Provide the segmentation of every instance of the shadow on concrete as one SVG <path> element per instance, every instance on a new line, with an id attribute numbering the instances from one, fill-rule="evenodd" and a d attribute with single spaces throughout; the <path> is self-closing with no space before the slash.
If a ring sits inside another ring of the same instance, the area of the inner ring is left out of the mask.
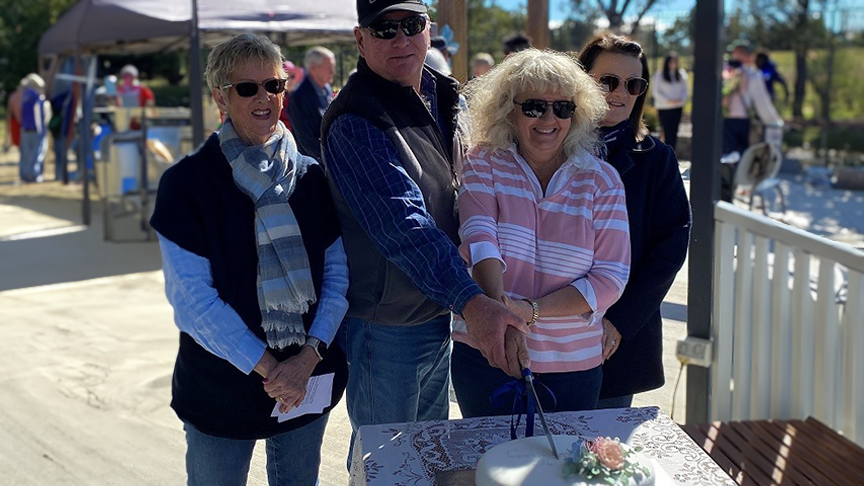
<path id="1" fill-rule="evenodd" d="M 92 225 L 84 230 L 58 235 L 0 242 L 0 291 L 71 282 L 157 270 L 161 269 L 161 257 L 158 242 L 131 242 L 117 243 L 105 241 L 100 203 L 93 203 Z M 68 221 L 69 226 L 79 225 L 81 221 L 81 201 L 39 197 L 15 197 L 3 199 L 3 204 L 17 206 Z"/>

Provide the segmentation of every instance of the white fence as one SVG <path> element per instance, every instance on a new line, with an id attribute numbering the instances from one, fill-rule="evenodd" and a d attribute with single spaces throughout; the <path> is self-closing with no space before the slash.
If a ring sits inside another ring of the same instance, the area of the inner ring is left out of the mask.
<path id="1" fill-rule="evenodd" d="M 796 229 L 721 201 L 715 208 L 715 295 L 710 412 L 711 421 L 806 418 L 811 415 L 864 446 L 864 252 Z"/>

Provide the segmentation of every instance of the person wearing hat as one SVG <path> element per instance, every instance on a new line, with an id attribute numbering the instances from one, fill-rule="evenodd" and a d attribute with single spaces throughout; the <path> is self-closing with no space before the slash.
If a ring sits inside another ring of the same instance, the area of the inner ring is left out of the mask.
<path id="1" fill-rule="evenodd" d="M 525 350 L 522 365 L 529 366 L 524 345 L 525 322 L 499 302 L 487 297 L 472 279 L 458 251 L 458 221 L 455 208 L 457 183 L 453 167 L 461 152 L 457 122 L 458 82 L 424 67 L 424 59 L 430 46 L 430 32 L 426 6 L 419 0 L 357 0 L 358 25 L 353 31 L 360 56 L 356 71 L 327 110 L 322 125 L 322 153 L 340 221 L 349 265 L 348 311 L 336 339 L 349 361 L 347 408 L 354 431 L 367 424 L 448 419 L 451 311 L 464 317 L 469 336 L 491 365 L 518 373 L 518 354 Z"/>
<path id="2" fill-rule="evenodd" d="M 155 105 L 155 96 L 152 90 L 147 87 L 140 84 L 139 78 L 139 71 L 134 65 L 128 64 L 121 68 L 120 72 L 123 83 L 117 89 L 119 105 L 123 107 L 142 107 Z M 134 130 L 140 129 L 140 122 L 137 117 L 131 117 L 129 129 Z"/>

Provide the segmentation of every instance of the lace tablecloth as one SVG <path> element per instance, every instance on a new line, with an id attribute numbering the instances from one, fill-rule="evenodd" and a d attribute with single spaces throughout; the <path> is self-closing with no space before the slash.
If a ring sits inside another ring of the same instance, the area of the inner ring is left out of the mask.
<path id="1" fill-rule="evenodd" d="M 510 439 L 510 417 L 491 417 L 449 421 L 437 421 L 361 427 L 357 436 L 351 468 L 351 486 L 436 486 L 436 476 L 449 471 L 473 470 L 483 453 L 492 447 Z M 551 413 L 547 416 L 552 433 L 590 438 L 600 436 L 616 437 L 631 445 L 644 447 L 643 454 L 659 465 L 676 484 L 689 485 L 735 485 L 731 478 L 685 433 L 664 413 L 655 407 L 646 407 L 573 412 Z M 534 433 L 542 435 L 542 428 L 537 420 Z M 516 434 L 524 438 L 524 416 L 523 425 Z"/>

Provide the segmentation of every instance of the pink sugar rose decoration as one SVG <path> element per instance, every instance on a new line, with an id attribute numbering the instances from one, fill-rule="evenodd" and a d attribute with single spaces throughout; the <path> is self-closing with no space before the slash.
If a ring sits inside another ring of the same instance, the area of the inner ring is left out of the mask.
<path id="1" fill-rule="evenodd" d="M 621 446 L 618 440 L 603 437 L 599 437 L 589 442 L 588 449 L 596 455 L 600 463 L 604 465 L 613 471 L 622 469 L 625 464 L 625 457 Z"/>

